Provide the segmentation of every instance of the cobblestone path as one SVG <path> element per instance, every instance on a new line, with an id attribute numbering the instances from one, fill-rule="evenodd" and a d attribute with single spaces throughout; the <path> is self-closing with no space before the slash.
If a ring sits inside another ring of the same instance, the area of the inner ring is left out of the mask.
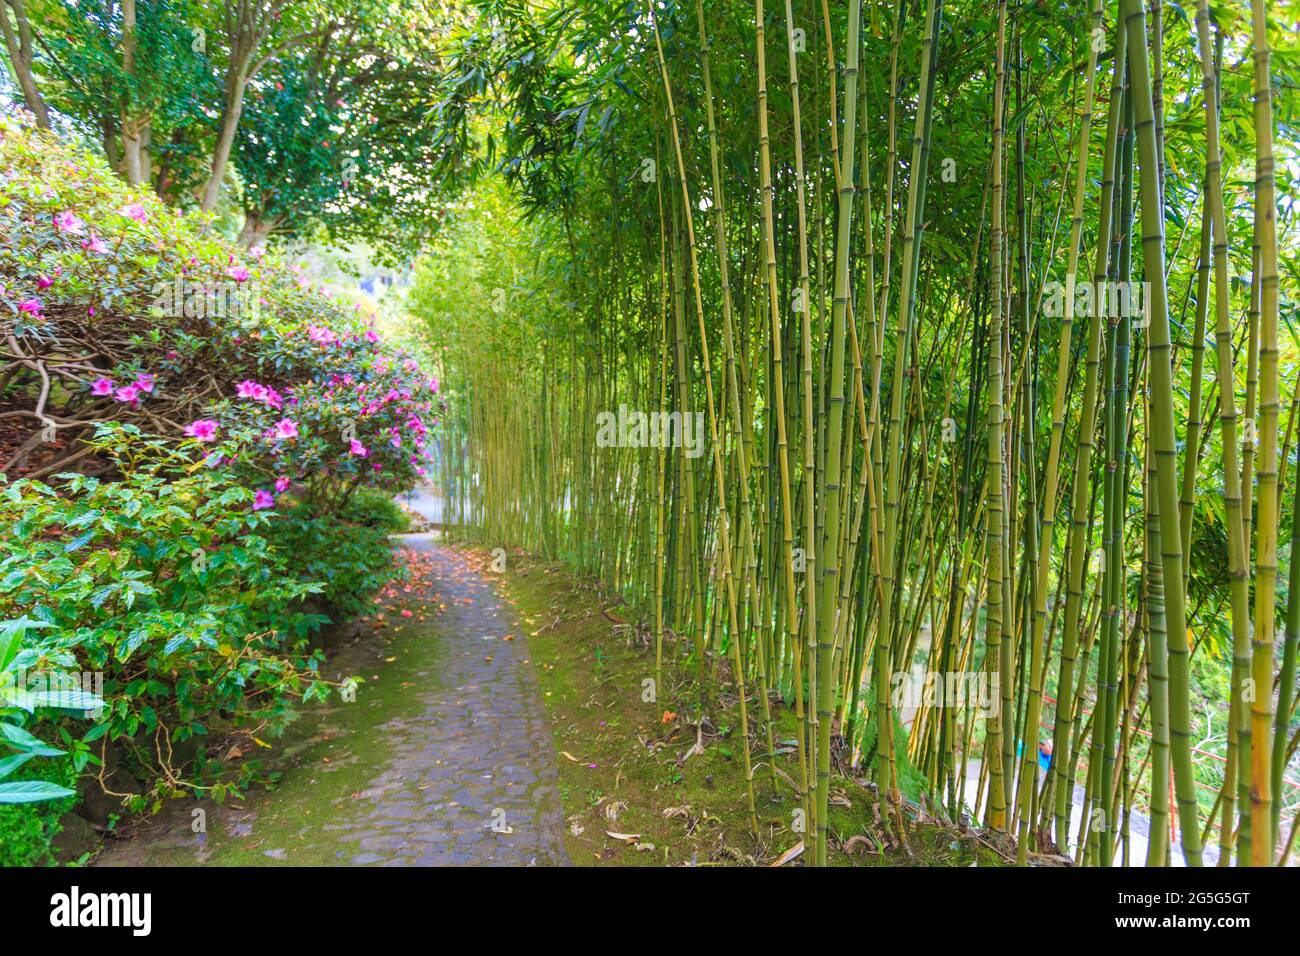
<path id="1" fill-rule="evenodd" d="M 528 644 L 513 611 L 457 549 L 440 544 L 432 535 L 406 535 L 401 554 L 413 571 L 412 580 L 386 589 L 373 613 L 355 623 L 356 641 L 333 652 L 326 674 L 363 676 L 355 701 L 310 705 L 283 736 L 234 759 L 261 759 L 265 770 L 281 773 L 277 787 L 219 805 L 211 801 L 172 801 L 160 815 L 108 843 L 95 865 L 199 864 L 228 865 L 554 865 L 566 863 L 560 834 L 563 823 L 549 727 L 528 659 Z"/>

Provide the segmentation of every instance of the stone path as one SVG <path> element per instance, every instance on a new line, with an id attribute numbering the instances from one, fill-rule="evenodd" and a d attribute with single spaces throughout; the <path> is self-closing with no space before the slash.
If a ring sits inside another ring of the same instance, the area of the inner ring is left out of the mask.
<path id="1" fill-rule="evenodd" d="M 527 639 L 513 611 L 456 549 L 439 544 L 434 535 L 403 535 L 404 557 L 420 577 L 386 590 L 381 608 L 360 622 L 362 629 L 379 629 L 331 656 L 330 673 L 364 676 L 355 704 L 338 701 L 303 708 L 303 717 L 261 754 L 268 769 L 284 773 L 277 788 L 222 807 L 210 802 L 174 801 L 161 815 L 108 845 L 95 865 L 210 864 L 257 865 L 554 865 L 566 863 L 561 836 L 563 821 L 549 727 L 529 662 Z"/>

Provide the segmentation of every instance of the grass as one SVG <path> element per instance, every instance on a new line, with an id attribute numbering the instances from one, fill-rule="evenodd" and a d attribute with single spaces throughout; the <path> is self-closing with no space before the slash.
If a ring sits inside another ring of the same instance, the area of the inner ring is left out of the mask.
<path id="1" fill-rule="evenodd" d="M 569 858 L 578 865 L 649 866 L 692 865 L 771 865 L 799 846 L 804 835 L 794 829 L 797 803 L 788 783 L 775 789 L 770 761 L 793 779 L 798 766 L 792 749 L 777 745 L 778 756 L 769 759 L 761 729 L 759 701 L 751 695 L 750 708 L 758 834 L 750 833 L 734 685 L 722 683 L 719 698 L 702 714 L 687 647 L 665 637 L 663 683 L 651 701 L 644 682 L 654 677 L 653 632 L 608 598 L 596 583 L 575 578 L 562 563 L 541 561 L 514 551 L 499 578 L 501 592 L 515 604 L 527 626 L 530 656 L 551 722 L 566 822 L 564 838 Z M 887 839 L 874 820 L 875 796 L 863 778 L 839 776 L 832 779 L 830 863 L 843 866 L 997 866 L 1005 861 L 974 831 L 934 822 L 909 821 L 906 848 Z M 793 742 L 794 715 L 774 698 L 774 739 Z M 489 553 L 484 551 L 482 569 L 491 575 Z"/>

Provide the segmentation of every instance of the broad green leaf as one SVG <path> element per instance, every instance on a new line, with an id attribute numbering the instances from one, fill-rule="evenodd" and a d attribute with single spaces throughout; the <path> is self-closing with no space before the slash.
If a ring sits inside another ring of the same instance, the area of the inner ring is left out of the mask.
<path id="1" fill-rule="evenodd" d="M 61 756 L 66 752 L 50 746 L 37 738 L 23 728 L 10 722 L 0 721 L 0 735 L 4 736 L 9 743 L 21 750 L 29 752 L 36 756 Z"/>
<path id="2" fill-rule="evenodd" d="M 36 756 L 35 754 L 28 752 L 16 754 L 0 759 L 0 781 L 10 774 Z"/>
<path id="3" fill-rule="evenodd" d="M 42 781 L 20 781 L 22 782 L 0 783 L 0 804 L 17 804 L 39 802 L 63 798 L 74 795 L 75 791 L 59 785 Z"/>

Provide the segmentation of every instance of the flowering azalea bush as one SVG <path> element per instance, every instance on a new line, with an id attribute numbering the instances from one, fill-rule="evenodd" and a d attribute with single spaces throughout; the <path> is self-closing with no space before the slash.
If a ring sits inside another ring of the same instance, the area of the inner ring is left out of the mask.
<path id="1" fill-rule="evenodd" d="M 293 383 L 266 376 L 271 381 L 243 380 L 237 385 L 235 395 L 210 406 L 213 417 L 192 422 L 186 432 L 211 447 L 211 461 L 242 475 L 261 494 L 254 507 L 272 507 L 278 495 L 293 487 L 318 514 L 333 513 L 362 485 L 399 492 L 426 473 L 425 462 L 430 450 L 429 431 L 439 412 L 436 380 L 426 377 L 412 358 L 388 356 L 363 334 L 315 344 L 318 378 Z M 267 353 L 276 355 L 281 343 Z"/>
<path id="2" fill-rule="evenodd" d="M 94 473 L 108 466 L 103 460 L 87 462 L 87 439 L 100 421 L 134 423 L 147 433 L 213 445 L 222 460 L 262 490 L 261 508 L 291 485 L 305 486 L 305 499 L 315 508 L 336 508 L 359 483 L 393 489 L 408 486 L 425 471 L 429 431 L 439 416 L 438 385 L 411 356 L 387 346 L 359 305 L 309 283 L 297 268 L 256 252 L 244 254 L 214 235 L 203 219 L 180 216 L 151 195 L 128 192 L 101 160 L 29 128 L 14 117 L 0 117 L 0 321 L 17 348 L 1 365 L 0 470 L 9 476 L 48 477 L 76 462 L 78 471 Z"/>
<path id="3" fill-rule="evenodd" d="M 175 758 L 176 746 L 221 722 L 227 730 L 253 726 L 272 733 L 291 717 L 293 702 L 327 696 L 331 687 L 316 673 L 322 656 L 307 648 L 307 639 L 323 618 L 304 609 L 302 599 L 326 587 L 299 572 L 291 547 L 277 546 L 273 517 L 250 506 L 255 493 L 235 483 L 229 472 L 204 467 L 185 450 L 141 438 L 134 429 L 108 427 L 94 440 L 95 448 L 114 457 L 120 478 L 112 482 L 66 472 L 58 489 L 25 478 L 0 490 L 0 518 L 11 531 L 0 542 L 0 618 L 34 623 L 16 659 L 28 671 L 94 672 L 104 675 L 105 714 L 80 739 L 122 742 L 160 795 L 208 783 L 201 759 L 191 778 Z M 99 762 L 93 748 L 86 750 L 82 765 Z"/>
<path id="4" fill-rule="evenodd" d="M 312 284 L 292 265 L 229 245 L 200 217 L 183 217 L 150 194 L 129 191 L 100 159 L 30 128 L 21 118 L 0 115 L 0 333 L 9 344 L 0 360 L 0 521 L 11 532 L 0 540 L 0 622 L 25 622 L 11 648 L 24 670 L 70 669 L 103 675 L 103 712 L 93 720 L 66 712 L 20 715 L 39 741 L 59 739 L 57 778 L 95 769 L 111 745 L 144 783 L 135 804 L 183 792 L 221 796 L 257 774 L 251 762 L 232 770 L 221 767 L 215 745 L 228 734 L 273 734 L 291 718 L 296 704 L 328 696 L 333 686 L 319 676 L 322 655 L 308 641 L 327 620 L 358 611 L 369 594 L 392 574 L 390 497 L 423 476 L 442 408 L 437 383 L 412 356 L 386 344 L 360 305 Z M 40 793 L 61 795 L 68 789 L 51 783 Z"/>

